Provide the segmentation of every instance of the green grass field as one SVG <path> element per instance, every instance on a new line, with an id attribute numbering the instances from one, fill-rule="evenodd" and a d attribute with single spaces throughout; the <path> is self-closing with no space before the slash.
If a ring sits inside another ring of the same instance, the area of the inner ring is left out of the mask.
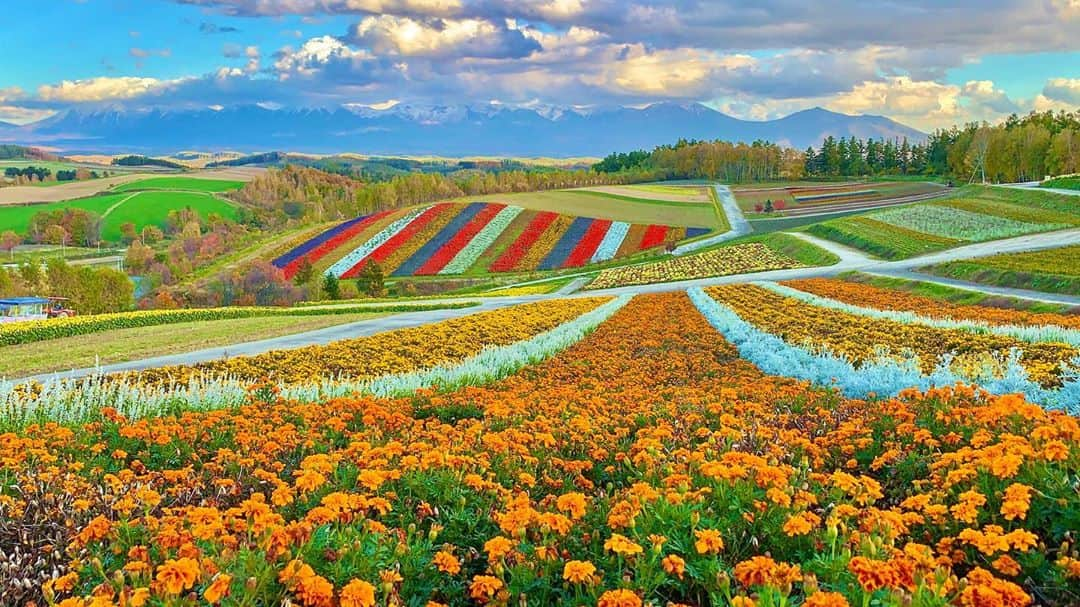
<path id="1" fill-rule="evenodd" d="M 1080 190 L 1080 176 L 1074 176 L 1070 177 L 1062 177 L 1046 181 L 1040 184 L 1040 187 L 1047 188 L 1065 189 L 1076 190 Z"/>
<path id="2" fill-rule="evenodd" d="M 236 207 L 226 201 L 204 193 L 150 191 L 146 192 L 123 192 L 54 203 L 27 205 L 10 205 L 0 207 L 0 231 L 11 230 L 23 235 L 27 232 L 31 218 L 37 213 L 72 208 L 83 209 L 103 217 L 102 238 L 107 241 L 119 241 L 121 236 L 120 227 L 124 222 L 133 222 L 139 231 L 146 225 L 163 226 L 170 211 L 190 207 L 204 217 L 214 213 L 230 218 L 236 218 Z"/>
<path id="3" fill-rule="evenodd" d="M 237 190 L 243 187 L 244 182 L 229 180 L 203 179 L 186 177 L 157 177 L 135 181 L 117 186 L 112 190 L 118 192 L 126 192 L 144 190 L 177 190 L 195 192 L 223 192 Z"/>
<path id="4" fill-rule="evenodd" d="M 458 202 L 471 202 L 478 201 L 507 203 L 530 209 L 550 211 L 572 216 L 594 217 L 634 223 L 665 224 L 674 226 L 720 228 L 719 221 L 712 205 L 701 203 L 672 203 L 611 195 L 604 193 L 567 190 L 461 197 Z"/>
<path id="5" fill-rule="evenodd" d="M 911 280 L 900 278 L 853 272 L 839 275 L 844 280 L 866 284 L 879 288 L 905 292 L 924 297 L 961 305 L 976 305 L 1021 310 L 1040 313 L 1063 313 L 1069 310 L 1069 306 L 1025 299 L 1019 299 L 953 287 L 936 283 Z"/>

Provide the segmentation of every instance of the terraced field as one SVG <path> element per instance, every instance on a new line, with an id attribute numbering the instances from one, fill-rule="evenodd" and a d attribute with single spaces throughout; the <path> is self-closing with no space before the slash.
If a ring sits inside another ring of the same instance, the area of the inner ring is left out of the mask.
<path id="1" fill-rule="evenodd" d="M 1071 197 L 1035 191 L 1018 192 L 996 188 L 968 187 L 951 197 L 929 203 L 884 209 L 813 224 L 806 229 L 809 233 L 854 247 L 885 259 L 902 259 L 971 242 L 979 242 L 1068 228 L 1080 225 L 1080 206 Z"/>
<path id="2" fill-rule="evenodd" d="M 1005 254 L 946 262 L 928 267 L 924 271 L 945 277 L 997 286 L 1026 289 L 1080 296 L 1080 245 L 1032 252 Z"/>
<path id="3" fill-rule="evenodd" d="M 274 259 L 273 263 L 292 277 L 304 263 L 310 263 L 320 273 L 329 273 L 341 278 L 352 278 L 371 260 L 381 265 L 386 273 L 395 276 L 424 276 L 477 274 L 575 268 L 622 258 L 707 233 L 709 229 L 655 224 L 639 224 L 525 209 L 515 205 L 476 202 L 467 204 L 447 203 L 379 213 L 343 222 L 301 243 Z"/>
<path id="4" fill-rule="evenodd" d="M 940 183 L 900 181 L 896 182 L 866 182 L 803 184 L 767 187 L 746 186 L 732 188 L 740 207 L 753 218 L 764 211 L 765 202 L 769 202 L 786 217 L 795 217 L 847 212 L 898 205 L 936 197 L 947 191 Z"/>

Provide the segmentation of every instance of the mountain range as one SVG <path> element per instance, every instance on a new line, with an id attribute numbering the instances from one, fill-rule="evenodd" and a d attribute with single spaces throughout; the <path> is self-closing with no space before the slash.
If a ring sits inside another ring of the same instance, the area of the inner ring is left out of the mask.
<path id="1" fill-rule="evenodd" d="M 825 136 L 923 140 L 926 134 L 881 116 L 842 114 L 814 107 L 772 121 L 739 120 L 701 104 L 681 104 L 664 102 L 641 108 L 613 107 L 582 111 L 571 108 L 514 108 L 497 105 L 475 106 L 413 106 L 404 104 L 381 110 L 358 106 L 329 109 L 287 109 L 248 105 L 214 109 L 180 110 L 68 110 L 34 123 L 20 126 L 0 124 L 0 142 L 47 145 L 68 152 L 132 152 L 164 154 L 180 150 L 242 149 L 247 150 L 283 149 L 311 153 L 357 152 L 376 155 L 503 156 L 603 156 L 612 152 L 652 147 L 682 139 L 717 139 L 748 142 L 766 140 L 801 149 L 819 145 Z"/>

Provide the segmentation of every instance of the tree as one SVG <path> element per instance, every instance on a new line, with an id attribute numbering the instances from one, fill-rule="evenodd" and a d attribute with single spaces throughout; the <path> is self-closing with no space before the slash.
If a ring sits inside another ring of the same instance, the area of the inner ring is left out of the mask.
<path id="1" fill-rule="evenodd" d="M 339 280 L 333 273 L 328 273 L 324 275 L 322 286 L 322 290 L 327 299 L 334 300 L 340 299 L 341 295 Z"/>
<path id="2" fill-rule="evenodd" d="M 385 293 L 384 274 L 380 264 L 370 259 L 359 272 L 356 282 L 359 293 L 367 295 L 371 297 L 380 297 Z"/>
<path id="3" fill-rule="evenodd" d="M 164 238 L 164 234 L 162 230 L 156 226 L 152 225 L 146 225 L 141 232 L 141 239 L 145 244 L 152 245 L 160 241 Z"/>
<path id="4" fill-rule="evenodd" d="M 11 259 L 13 259 L 13 250 L 22 242 L 22 238 L 18 234 L 11 230 L 7 230 L 0 234 L 0 248 L 8 252 Z"/>
<path id="5" fill-rule="evenodd" d="M 123 244 L 131 244 L 138 236 L 135 224 L 132 222 L 123 222 L 120 227 L 121 236 Z"/>
<path id="6" fill-rule="evenodd" d="M 60 224 L 54 224 L 47 227 L 44 233 L 44 239 L 47 244 L 58 244 L 62 246 L 66 246 L 69 236 L 66 230 Z"/>
<path id="7" fill-rule="evenodd" d="M 293 283 L 298 286 L 301 286 L 310 283 L 314 276 L 314 268 L 309 259 L 306 256 L 301 262 L 293 279 Z"/>

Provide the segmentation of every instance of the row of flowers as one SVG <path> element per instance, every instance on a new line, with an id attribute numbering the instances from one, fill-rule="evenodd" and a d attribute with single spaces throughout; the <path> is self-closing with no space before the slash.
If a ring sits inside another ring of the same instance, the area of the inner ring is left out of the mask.
<path id="1" fill-rule="evenodd" d="M 497 384 L 391 399 L 352 397 L 311 404 L 261 397 L 236 410 L 190 413 L 151 420 L 130 420 L 110 411 L 85 427 L 41 426 L 1 437 L 0 456 L 9 479 L 0 490 L 0 509 L 23 530 L 0 573 L 5 604 L 47 603 L 71 607 L 98 605 L 276 605 L 370 607 L 377 605 L 715 605 L 724 607 L 1007 606 L 1049 605 L 1068 606 L 1080 590 L 1080 555 L 1071 537 L 1079 521 L 1080 503 L 1070 480 L 1080 462 L 1080 421 L 1012 396 L 992 397 L 963 388 L 904 393 L 894 399 L 850 400 L 794 380 L 764 375 L 723 340 L 683 293 L 637 296 L 574 346 Z"/>
<path id="2" fill-rule="evenodd" d="M 438 274 L 460 274 L 465 272 L 473 266 L 484 252 L 495 243 L 495 242 L 518 216 L 525 210 L 521 207 L 513 206 L 506 206 L 500 210 L 490 222 L 486 225 L 440 270 Z"/>
<path id="3" fill-rule="evenodd" d="M 348 271 L 365 259 L 374 251 L 430 208 L 431 207 L 420 207 L 410 211 L 381 230 L 365 242 L 336 261 L 327 269 L 325 273 L 339 278 Z"/>
<path id="4" fill-rule="evenodd" d="M 800 263 L 760 243 L 748 243 L 714 249 L 703 253 L 670 258 L 662 261 L 602 270 L 596 278 L 588 285 L 587 289 L 597 289 L 703 278 L 801 267 Z"/>
<path id="5" fill-rule="evenodd" d="M 166 310 L 140 310 L 136 311 L 0 324 L 0 346 L 12 345 L 91 334 L 104 331 L 204 321 L 276 316 L 316 316 L 364 313 L 378 313 L 431 310 L 448 308 L 469 307 L 460 305 L 423 304 L 415 303 L 331 307 L 327 308 L 239 307 L 200 308 Z"/>
<path id="6" fill-rule="evenodd" d="M 856 364 L 891 356 L 916 360 L 923 373 L 931 373 L 948 357 L 950 368 L 962 376 L 979 381 L 1000 378 L 1012 352 L 1020 356 L 1020 363 L 1034 382 L 1048 387 L 1060 385 L 1064 365 L 1080 354 L 1075 347 L 1060 343 L 1029 343 L 1008 335 L 993 333 L 979 333 L 953 328 L 941 328 L 915 322 L 872 317 L 806 303 L 797 298 L 778 293 L 759 285 L 729 285 L 712 288 L 709 292 L 749 323 L 790 343 L 827 351 L 847 358 Z"/>
<path id="7" fill-rule="evenodd" d="M 859 316 L 944 329 L 955 329 L 974 333 L 1002 335 L 1030 343 L 1058 343 L 1080 348 L 1080 330 L 1050 325 L 1026 325 L 988 323 L 976 320 L 959 320 L 926 315 L 912 311 L 899 311 L 858 305 L 826 297 L 781 284 L 762 281 L 754 284 L 783 296 L 799 300 L 817 307 L 832 309 Z"/>
<path id="8" fill-rule="evenodd" d="M 883 288 L 849 280 L 818 278 L 787 281 L 782 283 L 799 290 L 859 306 L 904 312 L 915 312 L 925 317 L 984 323 L 989 325 L 1054 326 L 1080 330 L 1080 314 L 1047 313 L 979 305 L 963 305 L 914 294 L 899 289 Z"/>
<path id="9" fill-rule="evenodd" d="M 456 215 L 460 208 L 450 204 L 443 203 L 434 205 L 398 232 L 343 274 L 340 278 L 347 279 L 356 277 L 369 261 L 374 261 L 380 264 L 385 272 L 390 273 L 414 254 L 421 244 L 441 231 Z"/>
<path id="10" fill-rule="evenodd" d="M 341 223 L 321 233 L 299 245 L 281 256 L 273 260 L 273 265 L 283 270 L 286 278 L 290 279 L 294 276 L 305 261 L 314 264 L 362 231 L 366 227 L 384 217 L 389 212 L 383 212 L 377 214 L 359 217 Z"/>
<path id="11" fill-rule="evenodd" d="M 631 228 L 631 224 L 624 222 L 614 221 L 611 225 L 597 247 L 590 260 L 593 264 L 611 260 L 615 257 L 627 236 Z"/>
<path id="12" fill-rule="evenodd" d="M 425 257 L 419 256 L 419 266 L 414 269 L 410 268 L 401 268 L 400 274 L 413 275 L 436 275 L 463 249 L 507 206 L 499 204 L 485 204 L 475 203 L 480 205 L 476 213 L 465 222 L 458 229 L 448 233 L 445 241 L 439 240 L 426 244 L 434 251 Z"/>
<path id="13" fill-rule="evenodd" d="M 870 218 L 903 228 L 937 236 L 970 241 L 985 241 L 1068 227 L 1068 224 L 1052 224 L 1028 223 L 984 213 L 977 213 L 943 205 L 926 204 L 880 210 L 870 214 Z"/>

